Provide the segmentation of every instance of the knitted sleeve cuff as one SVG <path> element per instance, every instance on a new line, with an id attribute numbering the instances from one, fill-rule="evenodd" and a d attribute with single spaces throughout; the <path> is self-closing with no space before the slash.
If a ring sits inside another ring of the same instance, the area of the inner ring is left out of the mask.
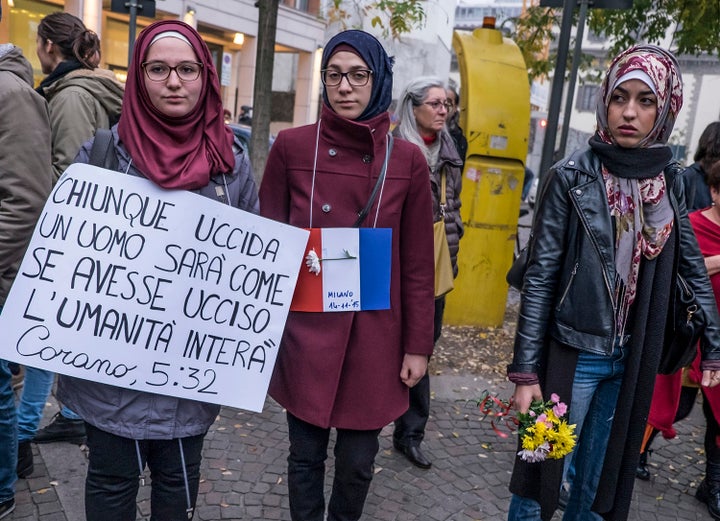
<path id="1" fill-rule="evenodd" d="M 507 374 L 509 380 L 517 385 L 534 385 L 539 384 L 539 380 L 536 373 L 527 373 L 511 372 Z"/>

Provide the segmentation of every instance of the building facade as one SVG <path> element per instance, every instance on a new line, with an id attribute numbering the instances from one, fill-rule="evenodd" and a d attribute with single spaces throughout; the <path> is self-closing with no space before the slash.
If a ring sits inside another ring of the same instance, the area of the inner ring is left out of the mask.
<path id="1" fill-rule="evenodd" d="M 136 20 L 136 34 L 156 19 L 181 19 L 196 27 L 210 48 L 220 77 L 224 104 L 236 121 L 242 105 L 253 106 L 253 97 L 258 24 L 258 10 L 253 0 L 160 0 L 155 2 L 155 15 L 152 19 L 142 16 L 142 8 Z M 308 123 L 316 120 L 319 100 L 319 58 L 325 38 L 326 23 L 320 16 L 320 0 L 281 0 L 277 24 L 275 77 L 279 80 L 273 84 L 273 108 L 271 132 L 275 133 L 282 128 Z M 63 11 L 69 12 L 81 18 L 89 28 L 98 33 L 102 44 L 102 66 L 115 72 L 120 80 L 124 80 L 128 64 L 129 37 L 131 25 L 129 13 L 113 12 L 111 0 L 1 0 L 4 14 L 0 27 L 0 41 L 8 41 L 22 48 L 34 68 L 36 84 L 44 77 L 36 53 L 37 26 L 43 17 L 52 12 Z"/>
<path id="2" fill-rule="evenodd" d="M 385 36 L 379 28 L 372 26 L 371 20 L 376 15 L 383 17 L 383 13 L 374 12 L 368 17 L 360 8 L 356 11 L 348 11 L 349 16 L 342 24 L 334 23 L 328 26 L 326 37 L 328 39 L 344 28 L 358 28 L 374 34 L 381 42 L 387 51 L 395 60 L 393 79 L 393 99 L 397 100 L 405 87 L 411 80 L 420 76 L 435 76 L 446 82 L 450 76 L 452 52 L 452 37 L 455 20 L 455 12 L 456 0 L 431 0 L 421 3 L 426 17 L 423 26 L 395 39 Z M 359 5 L 368 4 L 364 0 L 360 0 Z"/>
<path id="3" fill-rule="evenodd" d="M 699 137 L 708 124 L 720 120 L 720 98 L 715 94 L 720 86 L 720 60 L 713 56 L 678 56 L 684 83 L 684 105 L 670 140 L 676 159 L 685 164 L 691 164 Z M 607 66 L 609 43 L 604 36 L 594 34 L 585 26 L 583 33 L 582 52 L 593 57 L 593 71 L 579 72 L 573 94 L 565 149 L 566 153 L 584 145 L 595 130 L 595 111 L 597 96 L 600 87 L 599 78 Z M 483 16 L 495 16 L 497 27 L 501 29 L 512 25 L 512 18 L 519 15 L 526 2 L 522 0 L 460 0 L 456 10 L 455 29 L 470 30 L 481 25 Z M 534 82 L 531 89 L 531 105 L 534 112 L 531 124 L 527 165 L 534 171 L 539 167 L 548 106 L 548 84 Z M 564 88 L 559 124 L 563 124 L 568 94 Z M 557 128 L 558 144 L 563 129 Z M 671 48 L 669 40 L 659 44 Z M 574 39 L 578 28 L 574 26 L 572 38 Z M 451 76 L 457 73 L 452 71 Z"/>

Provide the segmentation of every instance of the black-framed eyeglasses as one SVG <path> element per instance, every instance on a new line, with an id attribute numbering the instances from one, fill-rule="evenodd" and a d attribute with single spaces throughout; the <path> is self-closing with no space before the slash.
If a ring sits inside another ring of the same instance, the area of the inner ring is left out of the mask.
<path id="1" fill-rule="evenodd" d="M 176 66 L 172 67 L 166 63 L 159 61 L 142 62 L 142 66 L 148 78 L 152 81 L 158 82 L 167 80 L 171 72 L 175 71 L 179 79 L 183 81 L 194 81 L 198 79 L 202 70 L 203 64 L 198 62 L 186 61 L 178 63 Z"/>
<path id="2" fill-rule="evenodd" d="M 446 111 L 450 112 L 453 108 L 453 104 L 447 100 L 442 102 L 437 100 L 433 101 L 425 102 L 422 103 L 429 106 L 436 112 L 440 110 L 440 107 L 444 107 Z"/>
<path id="3" fill-rule="evenodd" d="M 323 69 L 321 72 L 321 77 L 322 81 L 325 86 L 339 86 L 343 78 L 346 79 L 350 86 L 359 87 L 367 85 L 372 74 L 372 70 L 362 69 L 358 69 L 346 72 L 342 72 L 332 69 Z"/>

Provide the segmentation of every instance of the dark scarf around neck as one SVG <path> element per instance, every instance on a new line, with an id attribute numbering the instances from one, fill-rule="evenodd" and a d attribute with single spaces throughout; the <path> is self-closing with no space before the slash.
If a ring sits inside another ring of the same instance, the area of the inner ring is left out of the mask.
<path id="1" fill-rule="evenodd" d="M 620 178 L 641 179 L 654 177 L 661 173 L 672 158 L 672 151 L 668 146 L 641 148 L 626 148 L 602 142 L 596 133 L 589 140 L 590 147 L 610 173 Z"/>
<path id="2" fill-rule="evenodd" d="M 36 90 L 39 94 L 45 97 L 45 88 L 49 86 L 60 78 L 73 71 L 84 67 L 82 63 L 74 59 L 62 61 L 46 78 L 44 78 Z"/>

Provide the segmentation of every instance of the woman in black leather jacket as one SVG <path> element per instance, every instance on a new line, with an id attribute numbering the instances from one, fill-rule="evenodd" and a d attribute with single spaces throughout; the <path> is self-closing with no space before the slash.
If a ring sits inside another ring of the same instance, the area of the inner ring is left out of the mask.
<path id="1" fill-rule="evenodd" d="M 529 464 L 517 457 L 511 481 L 510 520 L 550 519 L 557 506 L 561 485 L 569 492 L 564 519 L 627 519 L 644 424 L 636 418 L 647 418 L 654 379 L 660 360 L 667 315 L 677 272 L 688 280 L 707 316 L 709 322 L 703 338 L 703 386 L 720 383 L 720 333 L 717 310 L 700 252 L 688 220 L 682 189 L 667 141 L 682 103 L 682 84 L 676 58 L 657 46 L 645 45 L 629 48 L 613 60 L 604 80 L 597 108 L 597 131 L 587 147 L 556 163 L 544 180 L 534 220 L 528 265 L 524 280 L 513 362 L 508 368 L 509 379 L 516 384 L 514 398 L 516 409 L 525 413 L 533 400 L 548 399 L 553 392 L 569 405 L 569 422 L 576 425 L 577 444 L 571 458 Z"/>

